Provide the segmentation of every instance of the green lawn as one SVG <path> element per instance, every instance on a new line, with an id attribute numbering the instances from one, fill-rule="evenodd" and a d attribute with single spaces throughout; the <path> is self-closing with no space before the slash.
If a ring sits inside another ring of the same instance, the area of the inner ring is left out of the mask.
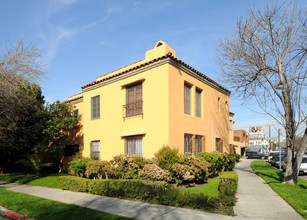
<path id="1" fill-rule="evenodd" d="M 109 219 L 113 220 L 124 219 L 130 219 L 121 216 L 109 214 L 70 204 L 66 204 L 29 195 L 21 193 L 14 192 L 0 188 L 0 205 L 7 208 L 7 209 L 12 210 L 29 218 L 32 218 L 36 220 L 45 219 L 52 220 L 83 219 L 81 220 L 102 219 Z"/>
<path id="2" fill-rule="evenodd" d="M 4 175 L 0 175 L 0 181 L 13 182 L 14 182 L 22 184 L 27 184 L 31 185 L 47 187 L 54 188 L 59 188 L 58 184 L 57 177 L 65 175 L 69 175 L 67 174 L 54 174 L 44 177 L 38 178 L 33 174 L 8 174 Z"/>
<path id="3" fill-rule="evenodd" d="M 218 187 L 219 183 L 219 179 L 218 177 L 216 178 L 210 179 L 209 178 L 207 183 L 196 187 L 190 188 L 183 188 L 179 190 L 182 192 L 190 192 L 190 194 L 200 194 L 201 192 L 205 195 L 217 197 L 219 194 Z"/>
<path id="4" fill-rule="evenodd" d="M 256 172 L 256 174 L 263 178 L 273 190 L 292 206 L 293 208 L 305 218 L 307 219 L 307 213 L 303 211 L 307 209 L 307 181 L 300 178 L 298 178 L 298 185 L 287 184 L 289 183 L 283 184 L 282 182 L 284 175 L 264 161 L 253 161 L 251 164 L 252 169 Z"/>

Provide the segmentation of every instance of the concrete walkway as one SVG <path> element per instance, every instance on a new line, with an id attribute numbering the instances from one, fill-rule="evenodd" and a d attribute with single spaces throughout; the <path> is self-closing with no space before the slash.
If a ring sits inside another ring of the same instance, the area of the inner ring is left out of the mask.
<path id="1" fill-rule="evenodd" d="M 304 218 L 300 215 L 287 203 L 279 196 L 266 184 L 264 180 L 256 175 L 251 168 L 250 163 L 254 160 L 245 159 L 236 165 L 235 170 L 238 174 L 239 178 L 239 186 L 237 196 L 238 200 L 234 208 L 234 212 L 238 215 L 235 219 L 245 219 L 262 220 L 266 219 L 295 220 L 303 220 Z"/>
<path id="2" fill-rule="evenodd" d="M 182 208 L 171 207 L 159 205 L 153 205 L 146 203 L 139 202 L 101 196 L 84 193 L 67 191 L 56 189 L 36 186 L 24 185 L 13 183 L 0 182 L 0 187 L 4 189 L 36 196 L 69 204 L 73 204 L 108 213 L 139 219 L 145 219 L 166 220 L 177 219 L 181 220 L 194 219 L 225 220 L 231 219 L 231 217 L 222 215 L 214 214 Z"/>

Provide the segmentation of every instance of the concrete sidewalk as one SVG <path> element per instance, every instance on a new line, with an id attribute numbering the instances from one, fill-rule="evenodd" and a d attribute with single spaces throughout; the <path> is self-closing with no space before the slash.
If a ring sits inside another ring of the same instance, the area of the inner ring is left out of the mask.
<path id="1" fill-rule="evenodd" d="M 69 204 L 73 204 L 108 213 L 139 219 L 153 219 L 158 220 L 183 219 L 181 220 L 192 219 L 229 220 L 233 217 L 230 216 L 219 215 L 193 210 L 159 205 L 155 205 L 139 202 L 101 196 L 84 193 L 68 191 L 57 189 L 36 186 L 24 185 L 13 183 L 0 182 L 0 187 L 4 189 L 36 196 Z"/>
<path id="2" fill-rule="evenodd" d="M 238 174 L 239 178 L 239 186 L 237 196 L 238 200 L 234 208 L 234 212 L 238 215 L 233 219 L 251 219 L 255 220 L 260 219 L 265 220 L 263 219 L 298 220 L 303 220 L 304 218 L 300 215 L 287 203 L 270 188 L 263 179 L 255 174 L 251 168 L 250 163 L 254 160 L 246 159 L 242 160 L 236 165 L 235 170 Z"/>

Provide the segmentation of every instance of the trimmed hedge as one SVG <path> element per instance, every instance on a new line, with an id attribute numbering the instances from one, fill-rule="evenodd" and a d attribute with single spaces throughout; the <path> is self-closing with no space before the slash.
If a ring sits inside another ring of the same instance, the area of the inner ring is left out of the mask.
<path id="1" fill-rule="evenodd" d="M 180 207 L 184 207 L 202 210 L 212 212 L 220 212 L 223 206 L 233 206 L 236 200 L 235 195 L 237 187 L 238 178 L 235 172 L 222 172 L 220 180 L 219 189 L 220 193 L 219 197 L 210 197 L 201 193 L 197 195 L 192 195 L 189 193 L 182 193 L 172 185 L 164 182 L 154 181 L 156 182 L 140 180 L 121 180 L 105 179 L 91 180 L 78 177 L 66 176 L 58 177 L 59 185 L 62 189 L 84 192 L 89 192 L 93 194 L 101 195 L 105 196 L 139 200 L 159 204 Z"/>
<path id="2" fill-rule="evenodd" d="M 74 191 L 81 192 L 87 192 L 88 190 L 88 185 L 91 181 L 90 179 L 80 178 L 82 177 L 70 176 L 61 176 L 63 177 L 58 177 L 58 184 L 61 189 Z"/>
<path id="3" fill-rule="evenodd" d="M 106 196 L 113 197 L 126 198 L 130 198 L 141 199 L 145 193 L 144 185 L 142 181 L 138 180 L 95 180 L 90 183 L 88 187 L 88 191 L 91 193 Z"/>
<path id="4" fill-rule="evenodd" d="M 154 182 L 138 180 L 94 180 L 89 183 L 88 190 L 90 193 L 107 196 L 131 199 L 138 199 L 143 201 L 147 201 L 153 203 L 181 207 L 186 207 L 199 209 L 209 211 L 215 211 L 220 209 L 220 201 L 218 198 L 205 196 L 202 192 L 200 195 L 192 195 L 189 193 L 182 193 L 172 185 L 162 182 Z"/>
<path id="5" fill-rule="evenodd" d="M 220 175 L 220 180 L 218 190 L 219 188 L 220 193 L 219 197 L 223 205 L 227 206 L 231 206 L 235 205 L 236 199 L 235 195 L 237 191 L 238 183 L 238 176 L 236 172 L 234 171 L 230 171 L 232 172 L 221 172 Z"/>

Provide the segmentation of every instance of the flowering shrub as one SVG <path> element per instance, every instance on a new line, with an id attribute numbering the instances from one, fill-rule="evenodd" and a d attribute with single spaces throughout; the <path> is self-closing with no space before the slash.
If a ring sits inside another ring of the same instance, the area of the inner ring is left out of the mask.
<path id="1" fill-rule="evenodd" d="M 171 173 L 167 170 L 161 168 L 155 164 L 146 164 L 143 169 L 139 172 L 139 176 L 143 179 L 159 181 L 163 181 L 170 182 L 172 181 Z"/>
<path id="2" fill-rule="evenodd" d="M 173 172 L 176 179 L 176 183 L 179 184 L 181 184 L 193 182 L 193 181 L 195 178 L 195 176 L 193 174 L 193 170 L 191 166 L 187 165 L 179 164 L 180 163 L 175 163 L 172 167 Z"/>
<path id="3" fill-rule="evenodd" d="M 208 175 L 208 167 L 211 165 L 206 161 L 201 158 L 202 157 L 197 157 L 189 155 L 183 155 L 185 156 L 181 156 L 181 158 L 180 163 L 175 163 L 172 167 L 173 174 L 176 179 L 176 184 L 180 184 L 203 183 Z"/>
<path id="4" fill-rule="evenodd" d="M 122 154 L 114 156 L 112 161 L 111 162 L 115 169 L 115 173 L 116 173 L 115 177 L 119 179 L 139 179 L 139 178 L 138 174 L 140 170 L 142 170 L 146 163 L 147 164 L 151 162 L 141 156 Z"/>
<path id="5" fill-rule="evenodd" d="M 105 179 L 114 178 L 115 174 L 115 170 L 112 165 L 109 161 L 103 161 L 96 160 L 92 161 L 89 161 L 86 165 L 86 170 L 85 174 L 88 178 L 99 179 Z"/>

